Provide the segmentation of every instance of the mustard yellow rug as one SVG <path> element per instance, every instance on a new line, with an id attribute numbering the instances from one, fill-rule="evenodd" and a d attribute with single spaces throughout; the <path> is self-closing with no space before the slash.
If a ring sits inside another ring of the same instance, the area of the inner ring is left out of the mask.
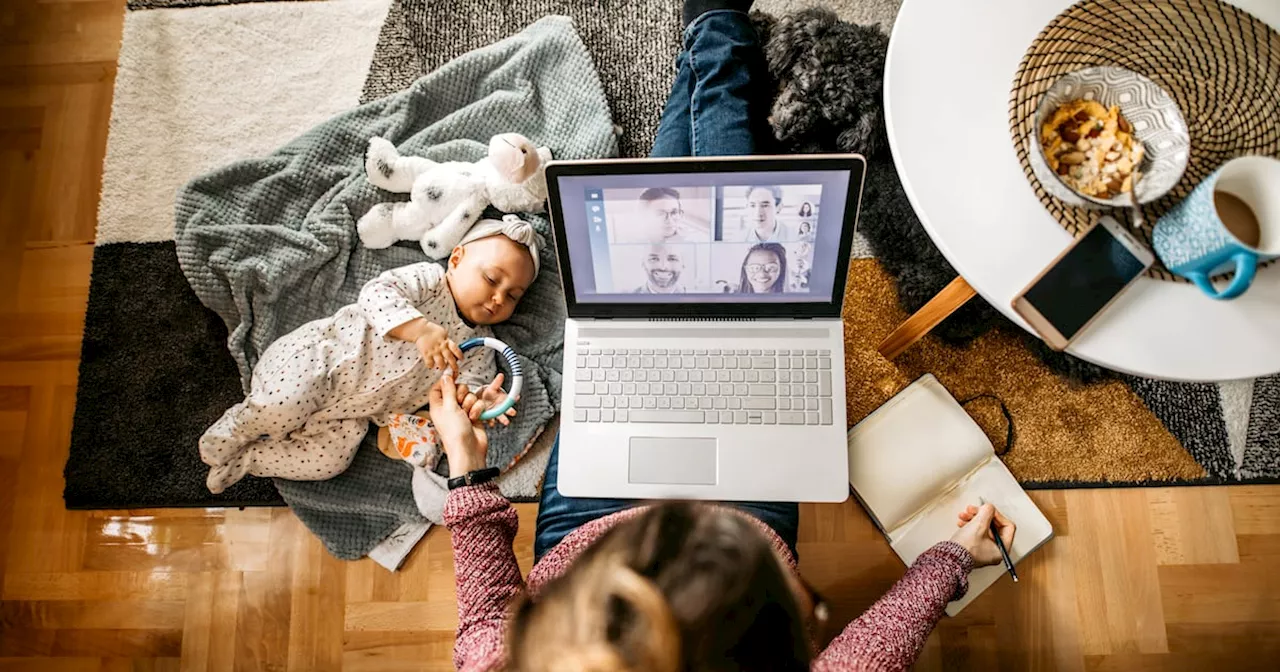
<path id="1" fill-rule="evenodd" d="M 846 378 L 849 422 L 854 424 L 924 373 L 933 373 L 958 400 L 990 393 L 1005 403 L 1015 423 L 1015 445 L 1002 457 L 1010 469 L 1026 486 L 1100 485 L 1199 481 L 1209 475 L 1125 381 L 1114 380 L 1086 385 L 1073 384 L 1049 370 L 1027 347 L 1013 326 L 999 327 L 961 347 L 949 345 L 928 335 L 891 362 L 875 351 L 880 341 L 908 316 L 899 306 L 893 280 L 873 258 L 851 261 L 845 302 Z M 980 400 L 966 406 L 1000 452 L 1005 448 L 1007 427 L 997 402 Z"/>

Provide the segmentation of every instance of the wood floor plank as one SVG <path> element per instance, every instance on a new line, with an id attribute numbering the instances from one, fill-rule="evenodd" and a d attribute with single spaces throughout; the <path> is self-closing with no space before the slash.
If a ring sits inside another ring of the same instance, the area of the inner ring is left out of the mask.
<path id="1" fill-rule="evenodd" d="M 364 631 L 397 632 L 425 630 L 441 630 L 450 631 L 457 626 L 457 612 L 455 604 L 438 601 L 429 602 L 371 602 L 348 604 L 345 613 L 345 631 Z"/>
<path id="2" fill-rule="evenodd" d="M 442 672 L 455 669 L 452 663 L 453 636 L 450 631 L 391 632 L 357 631 L 348 633 L 345 640 L 342 670 L 348 672 L 421 671 Z"/>
<path id="3" fill-rule="evenodd" d="M 287 660 L 287 669 L 302 672 L 317 670 L 338 670 L 342 667 L 344 622 L 343 613 L 328 607 L 342 602 L 345 589 L 345 569 L 342 562 L 328 553 L 321 542 L 310 534 L 298 520 L 292 519 L 294 526 L 291 534 L 294 544 L 292 582 L 290 589 L 292 595 Z"/>
<path id="4" fill-rule="evenodd" d="M 1230 497 L 1225 490 L 1206 488 L 1160 488 L 1147 491 L 1153 539 L 1157 562 L 1162 565 L 1187 564 L 1232 563 L 1239 561 Z"/>
<path id="5" fill-rule="evenodd" d="M 1072 551 L 1076 585 L 1085 588 L 1077 592 L 1081 652 L 1087 655 L 1133 652 L 1138 653 L 1162 653 L 1168 651 L 1146 493 L 1137 489 L 1108 489 L 1089 491 L 1070 491 L 1065 494 L 1072 527 Z"/>
<path id="6" fill-rule="evenodd" d="M 1079 639 L 1076 596 L 1077 587 L 1073 564 L 1073 545 L 1076 541 L 1071 535 L 1059 533 L 1051 541 L 1034 554 L 1018 564 L 1020 583 L 1003 579 L 993 587 L 1000 599 L 994 615 L 998 636 L 999 669 L 1011 670 L 1034 669 L 1075 672 L 1083 670 Z"/>
<path id="7" fill-rule="evenodd" d="M 179 601 L 101 600 L 5 601 L 0 602 L 0 622 L 7 628 L 56 629 L 180 629 L 183 621 L 183 603 Z"/>
<path id="8" fill-rule="evenodd" d="M 271 539 L 266 552 L 267 564 L 263 571 L 244 572 L 236 617 L 236 646 L 233 668 L 238 670 L 283 669 L 287 667 L 290 624 L 292 609 L 291 582 L 294 543 L 289 534 L 296 522 L 287 510 L 272 510 Z"/>
<path id="9" fill-rule="evenodd" d="M 1270 622 L 1276 625 L 1276 632 L 1280 635 L 1280 575 L 1274 562 L 1249 561 L 1235 564 L 1164 566 L 1158 568 L 1165 620 L 1170 623 Z"/>
<path id="10" fill-rule="evenodd" d="M 1264 486 L 1244 486 L 1226 489 L 1231 506 L 1235 531 L 1239 535 L 1280 535 L 1280 486 L 1268 485 Z"/>
<path id="11" fill-rule="evenodd" d="M 61 658 L 68 657 L 97 656 L 113 658 L 145 659 L 160 656 L 172 657 L 176 660 L 180 654 L 182 633 L 178 630 L 154 629 L 93 629 L 89 628 L 43 629 L 13 628 L 5 631 L 0 637 L 0 656 L 23 656 Z"/>
<path id="12" fill-rule="evenodd" d="M 192 575 L 174 572 L 131 571 L 122 572 L 79 571 L 75 572 L 38 572 L 12 573 L 6 576 L 0 598 L 7 600 L 38 601 L 69 600 L 139 600 L 180 601 L 185 599 L 188 582 Z"/>
<path id="13" fill-rule="evenodd" d="M 7 546 L 6 573 L 17 572 L 78 571 L 82 566 L 84 513 L 67 511 L 64 507 L 61 496 L 63 484 L 62 469 L 68 454 L 71 418 L 74 402 L 74 388 L 41 386 L 32 389 L 27 425 L 25 429 L 22 454 L 18 469 L 22 476 L 16 483 L 13 492 L 13 509 Z"/>
<path id="14" fill-rule="evenodd" d="M 243 574 L 236 572 L 207 572 L 191 575 L 186 598 L 181 645 L 181 660 L 185 669 L 191 672 L 214 672 L 233 669 L 237 647 L 237 621 Z"/>
<path id="15" fill-rule="evenodd" d="M 1086 657 L 1085 662 L 1087 672 L 1203 672 L 1213 670 L 1229 670 L 1233 672 L 1274 672 L 1276 661 L 1257 657 L 1247 652 L 1239 652 L 1232 654 L 1199 653 L 1190 654 L 1189 653 L 1134 654 L 1130 653 Z"/>
<path id="16" fill-rule="evenodd" d="M 119 0 L 102 0 L 81 2 L 27 2 L 5 3 L 5 21 L 0 21 L 0 67 L 66 63 L 114 61 L 117 53 L 123 22 Z"/>

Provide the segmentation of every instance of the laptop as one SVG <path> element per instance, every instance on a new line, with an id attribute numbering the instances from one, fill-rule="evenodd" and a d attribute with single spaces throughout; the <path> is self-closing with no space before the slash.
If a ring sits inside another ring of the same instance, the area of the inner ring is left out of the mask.
<path id="1" fill-rule="evenodd" d="M 558 489 L 569 497 L 839 502 L 849 496 L 841 305 L 866 165 L 859 155 L 788 156 L 550 162 L 546 171 L 555 241 L 567 306 Z"/>

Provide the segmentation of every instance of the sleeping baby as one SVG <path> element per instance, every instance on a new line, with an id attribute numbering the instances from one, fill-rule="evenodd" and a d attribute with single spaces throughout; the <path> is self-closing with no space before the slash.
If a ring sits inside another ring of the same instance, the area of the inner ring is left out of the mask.
<path id="1" fill-rule="evenodd" d="M 364 286 L 356 303 L 342 308 L 333 316 L 309 322 L 271 344 L 254 366 L 249 397 L 229 409 L 198 441 L 202 460 L 211 467 L 207 480 L 209 491 L 219 493 L 248 474 L 297 480 L 326 480 L 348 468 L 371 421 L 382 426 L 392 414 L 411 412 L 427 404 L 429 389 L 448 368 L 480 396 L 469 400 L 473 417 L 504 399 L 499 386 L 490 384 L 496 371 L 493 352 L 479 347 L 463 358 L 457 344 L 467 339 L 493 335 L 487 326 L 507 320 L 538 272 L 537 236 L 531 225 L 510 214 L 502 219 L 477 222 L 447 259 L 447 270 L 429 261 L 387 271 Z"/>

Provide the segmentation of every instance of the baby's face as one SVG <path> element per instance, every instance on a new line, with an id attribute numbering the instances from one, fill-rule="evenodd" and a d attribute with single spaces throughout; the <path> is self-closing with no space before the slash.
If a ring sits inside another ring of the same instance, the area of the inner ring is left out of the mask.
<path id="1" fill-rule="evenodd" d="M 503 235 L 494 235 L 454 248 L 449 260 L 446 276 L 450 290 L 461 315 L 474 324 L 488 325 L 503 322 L 510 318 L 517 304 L 535 277 L 533 262 L 528 249 Z"/>

